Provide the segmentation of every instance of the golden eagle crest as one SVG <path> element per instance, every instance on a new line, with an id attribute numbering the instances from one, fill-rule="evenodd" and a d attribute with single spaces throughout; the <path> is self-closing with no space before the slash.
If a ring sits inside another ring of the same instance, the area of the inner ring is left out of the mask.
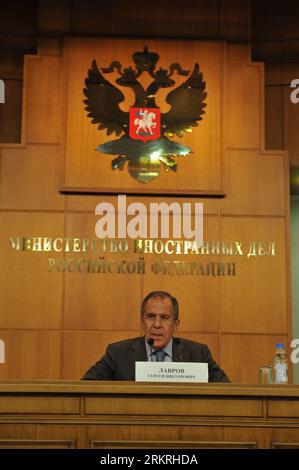
<path id="1" fill-rule="evenodd" d="M 183 132 L 191 132 L 192 127 L 196 127 L 204 112 L 206 93 L 202 74 L 197 62 L 192 72 L 185 70 L 177 63 L 171 64 L 168 70 L 161 67 L 155 70 L 159 57 L 157 53 L 151 52 L 145 47 L 143 52 L 137 52 L 132 55 L 136 67 L 123 68 L 119 61 L 113 61 L 109 67 L 99 69 L 94 59 L 88 72 L 88 76 L 85 81 L 84 93 L 86 97 L 84 101 L 88 115 L 100 130 L 106 129 L 107 136 L 113 133 L 121 137 L 100 145 L 95 149 L 104 153 L 118 156 L 112 160 L 112 169 L 123 169 L 126 161 L 128 161 L 128 170 L 132 177 L 143 183 L 147 183 L 157 177 L 160 173 L 161 165 L 166 170 L 177 171 L 177 165 L 174 157 L 185 156 L 192 152 L 190 148 L 171 139 L 176 135 L 182 138 Z M 174 87 L 175 83 L 172 77 L 175 70 L 178 75 L 188 76 L 185 82 L 168 93 L 165 101 L 171 106 L 168 112 L 162 113 L 154 100 L 160 88 Z M 128 112 L 122 111 L 119 105 L 125 98 L 121 90 L 108 81 L 103 75 L 115 72 L 120 73 L 116 81 L 119 86 L 132 88 L 135 95 L 135 102 Z M 138 78 L 146 72 L 154 79 L 145 90 Z"/>

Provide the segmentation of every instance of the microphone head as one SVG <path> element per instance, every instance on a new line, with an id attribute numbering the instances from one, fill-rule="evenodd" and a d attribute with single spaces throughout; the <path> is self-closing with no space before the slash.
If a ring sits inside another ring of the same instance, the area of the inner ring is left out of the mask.
<path id="1" fill-rule="evenodd" d="M 149 345 L 150 346 L 152 347 L 154 344 L 154 339 L 153 338 L 149 338 L 147 342 Z"/>

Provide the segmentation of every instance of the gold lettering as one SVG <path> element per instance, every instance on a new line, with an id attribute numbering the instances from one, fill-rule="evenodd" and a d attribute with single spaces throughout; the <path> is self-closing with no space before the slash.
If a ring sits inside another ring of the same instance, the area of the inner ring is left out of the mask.
<path id="1" fill-rule="evenodd" d="M 242 247 L 242 243 L 241 242 L 237 242 L 236 240 L 235 245 L 235 253 L 233 254 L 237 255 L 240 254 L 238 255 L 243 255 Z"/>
<path id="2" fill-rule="evenodd" d="M 93 259 L 92 260 L 88 260 L 87 267 L 87 272 L 90 273 L 94 273 L 96 272 L 96 268 L 97 260 Z"/>
<path id="3" fill-rule="evenodd" d="M 63 251 L 68 252 L 72 251 L 70 247 L 70 246 L 72 239 L 70 238 L 65 238 L 65 250 Z"/>
<path id="4" fill-rule="evenodd" d="M 217 273 L 218 277 L 220 275 L 225 275 L 225 264 L 223 263 L 218 263 L 217 267 L 218 269 L 217 268 Z"/>
<path id="5" fill-rule="evenodd" d="M 112 253 L 116 253 L 118 250 L 117 242 L 114 240 L 110 240 L 110 252 Z"/>
<path id="6" fill-rule="evenodd" d="M 162 272 L 164 276 L 164 274 L 168 275 L 171 275 L 170 268 L 170 266 L 171 262 L 169 261 L 163 261 L 162 264 Z"/>
<path id="7" fill-rule="evenodd" d="M 90 241 L 89 239 L 83 239 L 82 242 L 82 247 L 81 251 L 84 252 L 88 251 L 87 250 L 88 245 L 89 247 Z"/>
<path id="8" fill-rule="evenodd" d="M 153 240 L 149 239 L 145 239 L 147 240 L 144 240 L 144 253 L 148 253 L 152 254 L 153 252 Z"/>
<path id="9" fill-rule="evenodd" d="M 53 250 L 56 252 L 61 252 L 63 249 L 63 239 L 61 238 L 56 238 L 55 240 L 54 238 L 53 245 Z M 60 249 L 58 246 L 59 242 L 60 244 Z"/>
<path id="10" fill-rule="evenodd" d="M 80 244 L 80 240 L 79 238 L 75 238 L 74 240 L 73 238 L 73 252 L 80 252 L 81 250 Z"/>
<path id="11" fill-rule="evenodd" d="M 139 240 L 134 240 L 134 252 L 137 253 L 141 253 L 142 255 L 143 251 L 143 240 L 141 240 L 137 239 Z"/>
<path id="12" fill-rule="evenodd" d="M 58 259 L 56 262 L 56 270 L 59 272 L 65 272 L 66 268 L 66 267 L 64 259 Z"/>
<path id="13" fill-rule="evenodd" d="M 198 251 L 197 243 L 195 242 L 193 242 L 192 247 L 192 254 L 199 254 L 199 249 Z"/>
<path id="14" fill-rule="evenodd" d="M 249 248 L 248 255 L 247 253 L 247 258 L 252 257 L 250 256 L 255 256 L 255 257 L 257 256 L 256 251 L 256 244 L 255 242 L 251 242 Z"/>
<path id="15" fill-rule="evenodd" d="M 106 262 L 104 258 L 100 257 L 99 259 L 98 257 L 98 273 L 105 273 L 106 271 Z"/>
<path id="16" fill-rule="evenodd" d="M 49 272 L 53 272 L 53 269 L 55 265 L 55 259 L 51 258 L 48 258 L 48 270 Z"/>
<path id="17" fill-rule="evenodd" d="M 174 269 L 176 275 L 180 275 L 180 268 L 181 262 L 179 261 L 173 261 Z"/>
<path id="18" fill-rule="evenodd" d="M 23 248 L 22 246 L 23 251 L 30 251 L 31 249 L 31 238 L 28 238 L 24 237 L 23 240 Z"/>
<path id="19" fill-rule="evenodd" d="M 187 267 L 187 262 L 183 261 L 181 263 L 181 269 L 182 275 L 186 275 L 189 274 Z"/>
<path id="20" fill-rule="evenodd" d="M 271 256 L 275 256 L 276 254 L 276 249 L 275 242 L 270 242 L 269 245 L 269 249 L 267 254 Z"/>
<path id="21" fill-rule="evenodd" d="M 258 256 L 265 256 L 266 254 L 265 247 L 265 243 L 261 242 L 260 242 L 258 244 Z"/>
<path id="22" fill-rule="evenodd" d="M 176 241 L 174 242 L 175 244 L 176 249 L 175 253 L 178 254 L 182 254 L 182 251 L 181 250 L 183 246 L 183 242 L 181 241 Z"/>
<path id="23" fill-rule="evenodd" d="M 137 266 L 137 273 L 140 274 L 145 274 L 145 261 L 141 259 L 139 261 L 138 259 Z"/>
<path id="24" fill-rule="evenodd" d="M 90 245 L 90 250 L 91 252 L 95 252 L 99 250 L 99 240 L 93 239 L 88 242 L 90 242 L 89 247 Z M 102 245 L 103 247 L 103 242 Z M 88 246 L 87 244 L 86 247 Z"/>
<path id="25" fill-rule="evenodd" d="M 197 264 L 199 263 L 191 262 L 190 265 L 190 274 L 193 275 L 194 275 L 194 272 L 197 272 Z"/>
<path id="26" fill-rule="evenodd" d="M 127 268 L 127 272 L 130 274 L 135 273 L 136 269 L 136 265 L 134 261 L 129 261 L 126 266 Z"/>
<path id="27" fill-rule="evenodd" d="M 215 269 L 215 263 L 211 262 L 213 263 L 210 263 L 210 268 L 211 266 L 210 274 L 211 272 L 212 276 L 216 276 Z"/>
<path id="28" fill-rule="evenodd" d="M 230 241 L 226 246 L 225 242 L 222 242 L 222 254 L 225 255 L 232 255 L 233 253 L 232 242 Z"/>
<path id="29" fill-rule="evenodd" d="M 33 237 L 32 242 L 32 251 L 36 251 L 41 252 L 42 250 L 42 238 L 40 237 Z"/>
<path id="30" fill-rule="evenodd" d="M 231 275 L 235 276 L 236 274 L 236 268 L 235 270 L 236 266 L 235 263 L 227 263 L 227 275 Z"/>
<path id="31" fill-rule="evenodd" d="M 79 259 L 77 262 L 77 270 L 81 273 L 86 273 L 87 271 L 86 261 L 88 260 L 85 259 Z"/>
<path id="32" fill-rule="evenodd" d="M 188 254 L 190 252 L 188 251 L 192 249 L 192 243 L 189 241 L 184 241 L 184 254 Z"/>
<path id="33" fill-rule="evenodd" d="M 126 272 L 125 267 L 126 269 L 126 261 L 124 260 L 120 261 L 118 263 L 118 268 L 117 272 L 120 273 L 121 273 L 125 274 Z"/>
<path id="34" fill-rule="evenodd" d="M 120 240 L 118 246 L 119 244 L 119 250 L 121 253 L 125 253 L 127 252 L 129 247 L 128 245 L 128 241 L 126 240 Z"/>
<path id="35" fill-rule="evenodd" d="M 212 242 L 212 246 L 211 251 L 212 255 L 220 255 L 220 242 L 218 241 L 216 242 Z"/>
<path id="36" fill-rule="evenodd" d="M 164 244 L 162 240 L 155 240 L 154 245 L 154 252 L 157 254 L 162 254 L 164 250 Z"/>
<path id="37" fill-rule="evenodd" d="M 15 238 L 11 237 L 9 239 L 11 249 L 15 250 L 16 251 L 20 251 L 21 247 L 21 238 L 19 237 Z"/>
<path id="38" fill-rule="evenodd" d="M 200 254 L 205 255 L 205 254 L 208 255 L 210 254 L 209 243 L 210 242 L 203 242 L 202 246 L 200 248 Z"/>
<path id="39" fill-rule="evenodd" d="M 156 274 L 158 274 L 161 270 L 160 264 L 157 262 L 155 262 L 151 264 L 151 270 Z"/>
<path id="40" fill-rule="evenodd" d="M 114 266 L 115 262 L 116 261 L 112 260 L 107 262 L 108 272 L 110 273 L 114 273 L 116 272 L 112 270 L 112 266 Z"/>
<path id="41" fill-rule="evenodd" d="M 174 241 L 170 240 L 167 240 L 165 244 L 165 253 L 168 254 L 173 254 Z M 171 245 L 172 247 L 171 251 L 169 247 Z"/>

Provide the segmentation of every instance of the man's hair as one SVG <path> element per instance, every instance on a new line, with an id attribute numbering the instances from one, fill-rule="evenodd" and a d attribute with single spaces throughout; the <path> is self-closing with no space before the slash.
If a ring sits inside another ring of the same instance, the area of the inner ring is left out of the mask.
<path id="1" fill-rule="evenodd" d="M 145 312 L 145 307 L 148 301 L 153 298 L 159 298 L 163 299 L 167 298 L 171 301 L 173 310 L 173 315 L 175 320 L 178 320 L 179 316 L 179 307 L 177 299 L 167 292 L 163 291 L 152 291 L 144 298 L 141 307 L 141 317 L 143 317 Z"/>

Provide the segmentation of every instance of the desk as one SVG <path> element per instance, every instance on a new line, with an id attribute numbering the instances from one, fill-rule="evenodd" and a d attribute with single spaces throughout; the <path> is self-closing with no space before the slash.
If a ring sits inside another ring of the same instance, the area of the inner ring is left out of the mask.
<path id="1" fill-rule="evenodd" d="M 126 382 L 33 381 L 0 381 L 0 448 L 95 448 L 102 449 L 131 448 L 169 448 L 299 448 L 299 387 L 281 385 L 263 386 L 254 386 L 227 384 L 157 384 Z"/>

